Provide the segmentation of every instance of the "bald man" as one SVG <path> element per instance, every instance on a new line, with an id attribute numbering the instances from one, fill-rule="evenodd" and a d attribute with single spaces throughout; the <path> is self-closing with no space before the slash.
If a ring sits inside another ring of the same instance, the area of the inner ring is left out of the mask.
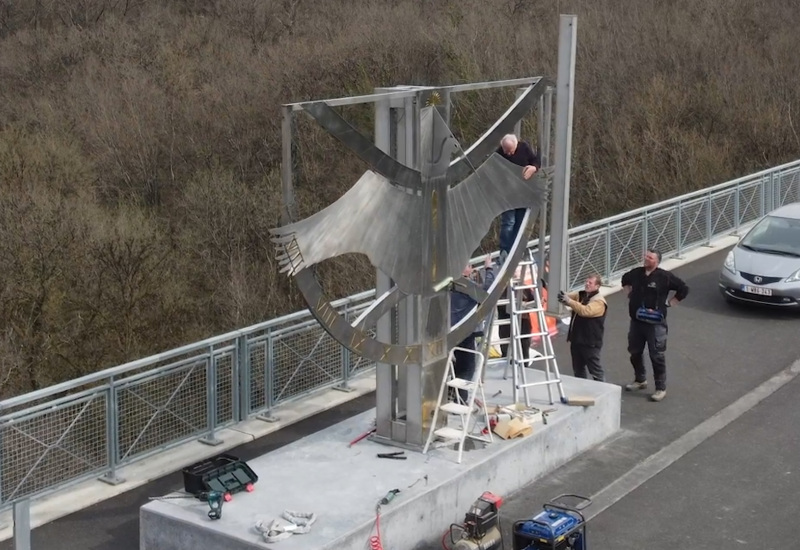
<path id="1" fill-rule="evenodd" d="M 509 134 L 503 137 L 496 152 L 506 159 L 522 168 L 522 177 L 527 180 L 533 177 L 541 167 L 540 159 L 527 142 L 521 141 L 513 134 Z M 525 207 L 504 212 L 501 216 L 500 229 L 500 252 L 508 254 L 520 228 L 525 212 Z"/>

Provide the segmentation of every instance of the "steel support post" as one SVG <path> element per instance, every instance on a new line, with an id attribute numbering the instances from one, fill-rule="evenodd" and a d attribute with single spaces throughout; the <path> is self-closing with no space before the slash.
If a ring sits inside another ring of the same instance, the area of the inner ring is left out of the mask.
<path id="1" fill-rule="evenodd" d="M 552 130 L 552 109 L 553 91 L 551 87 L 548 87 L 545 95 L 540 98 L 538 109 L 538 132 L 539 150 L 541 167 L 549 167 L 551 164 L 550 150 Z M 548 206 L 549 200 L 546 200 L 542 206 L 539 215 L 538 248 L 536 258 L 539 269 L 540 278 L 545 275 L 545 263 L 547 244 L 548 216 L 549 208 Z"/>
<path id="2" fill-rule="evenodd" d="M 569 195 L 571 163 L 572 127 L 574 96 L 575 88 L 574 83 L 577 37 L 577 15 L 560 15 L 558 62 L 556 120 L 556 141 L 554 174 L 552 198 L 552 219 L 550 257 L 550 274 L 548 280 L 548 296 L 555 296 L 562 290 L 567 290 L 568 263 Z M 554 299 L 550 299 L 547 306 L 548 313 L 560 315 L 562 311 L 561 303 Z"/>
<path id="3" fill-rule="evenodd" d="M 381 437 L 390 438 L 394 410 L 396 366 L 379 362 L 376 366 L 376 434 Z M 375 102 L 375 145 L 388 154 L 392 154 L 391 145 L 391 133 L 392 127 L 390 103 L 388 98 Z M 376 326 L 376 337 L 380 340 L 386 342 L 393 342 L 392 318 L 396 313 L 396 308 L 392 310 L 392 315 L 386 315 L 378 319 Z M 376 297 L 380 297 L 392 287 L 392 280 L 378 268 L 376 272 Z M 381 93 L 381 89 L 376 89 L 374 93 Z"/>

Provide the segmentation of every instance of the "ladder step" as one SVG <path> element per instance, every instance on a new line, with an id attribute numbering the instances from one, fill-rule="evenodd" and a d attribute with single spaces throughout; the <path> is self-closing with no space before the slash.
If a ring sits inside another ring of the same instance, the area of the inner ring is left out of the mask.
<path id="1" fill-rule="evenodd" d="M 470 408 L 466 405 L 461 404 L 452 402 L 450 402 L 440 406 L 440 410 L 452 414 L 465 415 L 470 413 Z"/>
<path id="2" fill-rule="evenodd" d="M 461 389 L 470 389 L 474 388 L 476 384 L 470 380 L 457 378 L 453 378 L 447 382 L 447 386 L 454 388 Z"/>
<path id="3" fill-rule="evenodd" d="M 512 289 L 515 290 L 532 290 L 538 288 L 538 285 L 534 284 L 524 284 L 520 285 L 512 285 Z"/>
<path id="4" fill-rule="evenodd" d="M 549 332 L 534 332 L 532 333 L 520 334 L 515 336 L 514 338 L 518 340 L 529 339 L 527 338 L 546 336 L 544 335 L 549 335 Z"/>
<path id="5" fill-rule="evenodd" d="M 529 364 L 534 362 L 555 359 L 555 356 L 551 355 L 539 355 L 541 356 L 531 357 L 527 359 L 520 359 L 519 362 L 523 364 Z"/>
<path id="6" fill-rule="evenodd" d="M 444 427 L 438 429 L 434 431 L 434 435 L 442 439 L 449 440 L 462 440 L 463 430 L 449 427 Z"/>

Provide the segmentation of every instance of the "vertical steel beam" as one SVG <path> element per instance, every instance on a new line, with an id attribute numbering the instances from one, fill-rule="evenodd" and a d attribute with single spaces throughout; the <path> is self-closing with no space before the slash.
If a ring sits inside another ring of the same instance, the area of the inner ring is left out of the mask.
<path id="1" fill-rule="evenodd" d="M 382 437 L 390 437 L 393 417 L 394 377 L 395 368 L 392 364 L 377 363 L 376 368 L 376 434 Z M 391 113 L 389 100 L 382 100 L 375 103 L 375 145 L 388 154 L 391 154 Z M 377 321 L 376 330 L 376 337 L 380 340 L 386 342 L 392 342 L 393 336 L 391 316 L 384 316 Z M 381 296 L 391 288 L 392 280 L 378 268 L 376 272 L 376 296 Z M 380 93 L 381 89 L 376 89 L 374 93 Z"/>
<path id="2" fill-rule="evenodd" d="M 423 365 L 408 365 L 398 369 L 398 403 L 402 410 L 398 410 L 398 420 L 395 424 L 395 433 L 394 440 L 412 446 L 422 446 L 421 429 L 422 425 Z M 398 125 L 398 131 L 402 134 L 403 148 L 403 156 L 397 156 L 399 160 L 411 168 L 419 169 L 419 145 L 420 127 L 419 123 L 420 93 L 414 96 L 405 98 L 403 107 L 404 115 L 402 123 Z M 420 341 L 420 332 L 419 317 L 422 304 L 419 295 L 405 299 L 405 307 L 400 309 L 400 323 L 405 326 L 404 337 L 406 343 L 415 343 Z"/>
<path id="3" fill-rule="evenodd" d="M 575 88 L 574 83 L 577 36 L 577 15 L 560 15 L 558 62 L 556 119 L 556 142 L 554 176 L 552 198 L 552 220 L 550 256 L 550 275 L 548 279 L 548 296 L 556 296 L 560 290 L 566 290 L 566 282 L 568 275 L 568 232 L 572 134 L 572 125 Z M 561 314 L 562 308 L 558 300 L 552 299 L 548 301 L 548 313 Z"/>
<path id="4" fill-rule="evenodd" d="M 282 193 L 285 198 L 286 210 L 283 215 L 283 224 L 291 222 L 291 215 L 294 205 L 294 199 L 292 183 L 293 179 L 293 156 L 292 152 L 293 134 L 293 113 L 291 107 L 282 106 L 282 124 L 281 128 L 282 136 L 282 154 L 281 171 Z"/>
<path id="5" fill-rule="evenodd" d="M 548 87 L 544 95 L 540 98 L 538 112 L 539 118 L 538 122 L 540 162 L 542 167 L 549 167 L 551 164 L 550 151 L 552 128 L 552 105 L 553 91 L 551 87 Z M 540 276 L 545 276 L 546 239 L 548 227 L 548 216 L 549 210 L 547 199 L 541 206 L 539 217 L 539 227 L 537 260 Z"/>

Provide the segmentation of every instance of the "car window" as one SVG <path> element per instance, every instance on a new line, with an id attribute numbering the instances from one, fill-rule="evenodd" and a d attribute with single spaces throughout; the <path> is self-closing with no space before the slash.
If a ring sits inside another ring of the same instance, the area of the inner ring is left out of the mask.
<path id="1" fill-rule="evenodd" d="M 766 216 L 745 236 L 739 245 L 765 252 L 781 252 L 800 256 L 800 220 L 773 216 Z"/>

